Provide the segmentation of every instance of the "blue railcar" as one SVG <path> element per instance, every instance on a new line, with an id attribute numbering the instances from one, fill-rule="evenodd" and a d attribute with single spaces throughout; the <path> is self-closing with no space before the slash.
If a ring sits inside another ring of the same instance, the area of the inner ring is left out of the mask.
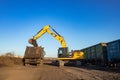
<path id="1" fill-rule="evenodd" d="M 107 43 L 107 51 L 108 61 L 111 63 L 120 63 L 120 39 L 118 40 L 112 41 Z"/>

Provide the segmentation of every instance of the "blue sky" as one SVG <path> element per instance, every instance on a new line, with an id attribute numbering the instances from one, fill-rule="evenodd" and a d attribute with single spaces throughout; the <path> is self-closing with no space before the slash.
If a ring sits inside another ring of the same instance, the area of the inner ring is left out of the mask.
<path id="1" fill-rule="evenodd" d="M 120 39 L 120 1 L 118 0 L 0 0 L 0 38 L 1 36 L 0 42 L 1 46 L 0 47 L 0 54 L 2 54 L 8 52 L 14 52 L 18 55 L 24 55 L 24 53 L 26 46 L 30 46 L 32 45 L 28 44 L 28 39 L 29 39 L 39 31 L 42 27 L 46 25 L 50 25 L 60 34 L 65 38 L 67 45 L 69 48 L 69 50 L 81 49 L 101 42 L 108 42 L 113 40 Z M 50 35 L 46 33 L 46 34 L 39 39 L 37 41 L 40 46 L 43 46 L 46 52 L 46 56 L 53 57 L 57 57 L 57 49 L 62 45 L 57 41 Z"/>

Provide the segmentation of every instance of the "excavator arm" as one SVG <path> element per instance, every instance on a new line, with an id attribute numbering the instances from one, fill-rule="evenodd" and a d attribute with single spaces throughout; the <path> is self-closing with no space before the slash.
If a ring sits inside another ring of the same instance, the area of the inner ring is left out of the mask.
<path id="1" fill-rule="evenodd" d="M 36 40 L 46 33 L 47 32 L 51 35 L 58 41 L 59 41 L 62 46 L 62 48 L 66 48 L 66 43 L 63 37 L 59 34 L 51 27 L 48 25 L 46 26 L 44 26 L 34 37 L 33 35 L 33 39 L 32 37 L 28 42 L 34 46 L 35 47 L 39 46 L 38 45 L 36 41 Z"/>

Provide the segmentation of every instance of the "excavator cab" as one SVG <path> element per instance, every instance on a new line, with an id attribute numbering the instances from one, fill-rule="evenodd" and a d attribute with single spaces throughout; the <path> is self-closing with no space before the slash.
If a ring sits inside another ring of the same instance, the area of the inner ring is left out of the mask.
<path id="1" fill-rule="evenodd" d="M 69 47 L 62 48 L 64 47 L 60 47 L 58 50 L 58 58 L 68 58 L 69 57 L 68 48 Z"/>

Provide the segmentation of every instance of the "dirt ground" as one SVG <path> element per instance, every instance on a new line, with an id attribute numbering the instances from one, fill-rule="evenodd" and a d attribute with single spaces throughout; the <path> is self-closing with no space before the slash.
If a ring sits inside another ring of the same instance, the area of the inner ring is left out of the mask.
<path id="1" fill-rule="evenodd" d="M 86 68 L 69 67 L 65 66 L 67 67 L 62 67 L 60 68 L 56 66 L 46 65 L 36 66 L 38 67 L 34 66 L 26 66 L 18 65 L 20 66 L 16 65 L 18 66 L 14 65 L 16 66 L 6 67 L 0 67 L 0 80 L 120 80 L 120 73 L 118 72 L 114 72 L 108 71 L 98 70 Z"/>

